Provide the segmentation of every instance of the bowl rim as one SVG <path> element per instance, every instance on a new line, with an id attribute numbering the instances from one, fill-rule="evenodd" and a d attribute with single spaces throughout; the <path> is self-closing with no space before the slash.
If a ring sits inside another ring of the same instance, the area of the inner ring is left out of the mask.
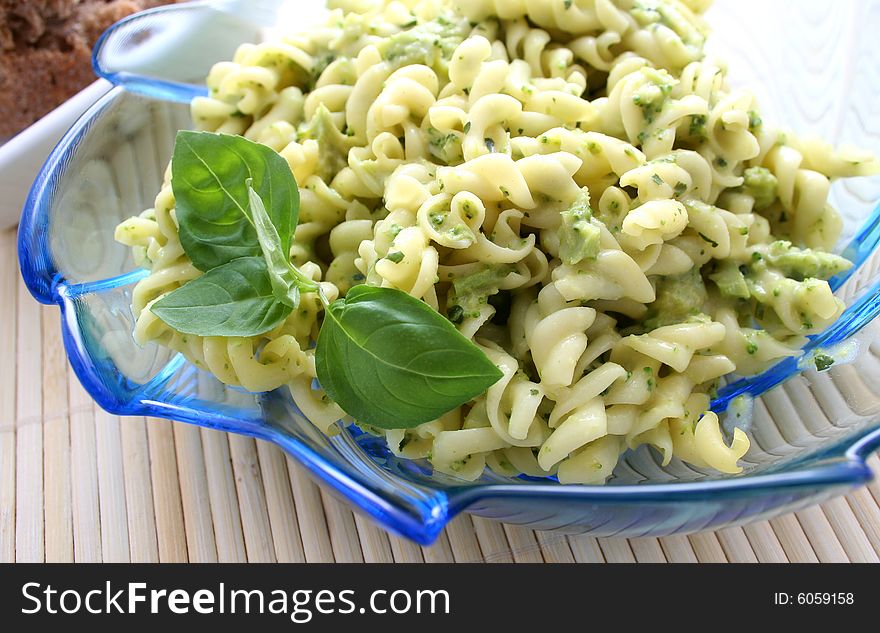
<path id="1" fill-rule="evenodd" d="M 151 15 L 170 15 L 202 12 L 216 14 L 221 12 L 208 0 L 194 0 L 181 4 L 161 5 L 131 14 L 121 19 L 106 29 L 96 41 L 91 53 L 91 67 L 96 76 L 104 79 L 115 86 L 124 86 L 129 92 L 146 96 L 163 98 L 168 101 L 187 103 L 196 97 L 208 95 L 206 88 L 183 82 L 153 77 L 126 71 L 112 71 L 104 68 L 103 57 L 105 48 L 112 39 L 131 25 Z"/>
<path id="2" fill-rule="evenodd" d="M 267 425 L 262 425 L 151 398 L 147 391 L 133 392 L 133 398 L 123 399 L 110 391 L 100 379 L 100 373 L 84 344 L 74 304 L 76 297 L 132 283 L 147 272 L 138 270 L 97 282 L 69 283 L 55 267 L 51 257 L 48 235 L 49 212 L 54 202 L 57 182 L 69 167 L 83 139 L 107 110 L 121 98 L 150 99 L 117 86 L 101 98 L 73 125 L 50 154 L 31 187 L 24 207 L 18 235 L 19 264 L 25 285 L 38 302 L 60 307 L 62 335 L 69 362 L 86 391 L 104 410 L 117 415 L 158 417 L 241 434 L 276 443 L 314 475 L 390 530 L 426 545 L 433 542 L 451 518 L 476 503 L 490 499 L 563 500 L 597 504 L 662 504 L 738 498 L 806 488 L 841 491 L 870 481 L 873 476 L 866 459 L 880 447 L 880 419 L 804 460 L 794 460 L 778 472 L 756 475 L 728 476 L 693 482 L 628 484 L 607 486 L 571 485 L 537 482 L 510 484 L 476 482 L 439 489 L 398 478 L 401 487 L 392 494 L 371 486 L 369 481 L 337 462 L 326 458 L 302 442 Z"/>

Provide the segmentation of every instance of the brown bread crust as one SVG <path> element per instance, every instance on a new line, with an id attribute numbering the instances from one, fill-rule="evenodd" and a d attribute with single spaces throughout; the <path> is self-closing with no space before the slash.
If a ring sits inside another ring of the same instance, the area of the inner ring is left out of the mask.
<path id="1" fill-rule="evenodd" d="M 0 0 L 0 138 L 8 137 L 26 127 L 68 99 L 95 79 L 91 66 L 91 49 L 100 34 L 113 23 L 134 12 L 163 4 L 171 4 L 176 0 Z"/>

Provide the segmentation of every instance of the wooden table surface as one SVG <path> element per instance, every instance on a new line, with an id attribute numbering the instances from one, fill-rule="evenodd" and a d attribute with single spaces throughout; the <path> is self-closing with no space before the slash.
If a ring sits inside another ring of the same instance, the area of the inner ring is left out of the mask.
<path id="1" fill-rule="evenodd" d="M 61 340 L 58 308 L 38 305 L 25 289 L 18 272 L 14 230 L 0 234 L 0 561 L 191 561 L 438 562 L 442 561 L 545 562 L 724 562 L 845 561 L 878 562 L 880 554 L 880 486 L 876 481 L 842 498 L 770 521 L 688 536 L 630 539 L 565 536 L 505 525 L 465 515 L 454 520 L 429 549 L 388 534 L 326 494 L 275 446 L 252 439 L 153 418 L 123 418 L 107 414 L 93 403 L 68 367 Z M 876 455 L 870 461 L 876 474 L 880 469 Z"/>

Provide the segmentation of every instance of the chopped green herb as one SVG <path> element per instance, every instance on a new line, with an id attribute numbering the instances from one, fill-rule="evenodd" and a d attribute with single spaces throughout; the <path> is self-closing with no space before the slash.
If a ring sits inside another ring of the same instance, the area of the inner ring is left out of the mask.
<path id="1" fill-rule="evenodd" d="M 464 309 L 459 305 L 452 305 L 447 311 L 447 317 L 452 323 L 459 324 L 463 321 L 464 315 Z"/>
<path id="2" fill-rule="evenodd" d="M 705 136 L 705 126 L 708 118 L 704 115 L 696 115 L 691 118 L 691 122 L 689 128 L 689 136 L 698 136 L 700 137 Z"/>
<path id="3" fill-rule="evenodd" d="M 748 111 L 749 119 L 749 127 L 750 131 L 754 131 L 762 126 L 762 120 L 758 113 L 753 110 Z"/>
<path id="4" fill-rule="evenodd" d="M 824 371 L 831 367 L 835 363 L 834 358 L 827 354 L 819 352 L 814 355 L 814 361 L 817 371 Z"/>
<path id="5" fill-rule="evenodd" d="M 714 248 L 716 248 L 719 246 L 718 242 L 710 238 L 704 234 L 702 233 L 698 233 L 699 237 L 708 243 Z"/>

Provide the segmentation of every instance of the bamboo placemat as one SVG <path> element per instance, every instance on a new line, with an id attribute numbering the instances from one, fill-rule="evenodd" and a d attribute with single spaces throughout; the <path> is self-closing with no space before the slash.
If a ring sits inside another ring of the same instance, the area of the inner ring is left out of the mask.
<path id="1" fill-rule="evenodd" d="M 61 342 L 58 308 L 37 305 L 25 288 L 18 273 L 14 231 L 0 232 L 0 531 L 0 561 L 191 562 L 293 561 L 326 562 L 726 562 L 880 562 L 880 485 L 875 481 L 845 497 L 767 522 L 694 535 L 636 539 L 596 538 L 545 533 L 462 515 L 451 523 L 433 547 L 423 548 L 388 534 L 323 492 L 275 446 L 251 439 L 158 419 L 122 418 L 105 413 L 92 402 L 68 367 Z M 880 461 L 875 454 L 870 464 L 880 474 Z"/>

